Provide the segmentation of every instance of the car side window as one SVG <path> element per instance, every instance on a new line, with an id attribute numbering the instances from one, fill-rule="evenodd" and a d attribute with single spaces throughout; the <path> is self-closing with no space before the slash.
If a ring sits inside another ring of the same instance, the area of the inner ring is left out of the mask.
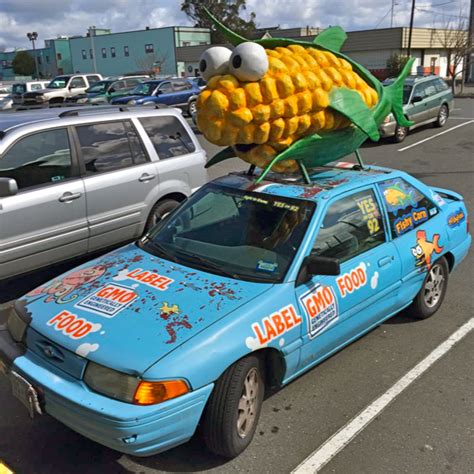
<path id="1" fill-rule="evenodd" d="M 0 160 L 0 177 L 7 177 L 16 179 L 19 189 L 23 189 L 45 184 L 57 183 L 73 176 L 71 152 L 67 130 L 63 128 L 39 132 L 21 139 L 12 146 L 3 156 Z"/>
<path id="2" fill-rule="evenodd" d="M 190 153 L 195 151 L 195 146 L 186 130 L 180 121 L 175 116 L 158 116 L 142 118 L 139 119 L 149 137 L 152 142 L 157 153 L 160 159 L 171 158 Z"/>
<path id="3" fill-rule="evenodd" d="M 31 86 L 31 90 L 39 90 L 43 88 L 42 84 L 32 84 Z"/>
<path id="4" fill-rule="evenodd" d="M 422 83 L 423 84 L 417 84 L 414 89 L 412 96 L 412 98 L 417 97 L 421 97 L 423 100 L 426 96 L 426 92 L 425 94 L 426 89 L 426 85 Z"/>
<path id="5" fill-rule="evenodd" d="M 329 206 L 314 244 L 312 253 L 321 256 L 335 258 L 341 261 L 345 261 L 385 242 L 385 236 L 382 215 L 373 190 L 368 189 L 337 200 Z"/>
<path id="6" fill-rule="evenodd" d="M 113 171 L 129 167 L 146 161 L 146 157 L 140 142 L 134 130 L 129 123 L 121 122 L 108 122 L 81 126 L 77 126 L 76 129 L 82 153 L 82 157 L 87 174 L 93 174 Z"/>
<path id="7" fill-rule="evenodd" d="M 425 96 L 428 97 L 435 95 L 437 92 L 434 82 L 435 81 L 429 81 L 425 86 Z"/>
<path id="8" fill-rule="evenodd" d="M 126 83 L 126 87 L 133 87 L 143 81 L 141 81 L 138 79 L 128 79 L 124 82 Z"/>
<path id="9" fill-rule="evenodd" d="M 75 77 L 71 80 L 70 85 L 70 87 L 75 88 L 80 88 L 85 87 L 87 86 L 83 78 L 81 77 Z"/>
<path id="10" fill-rule="evenodd" d="M 434 82 L 437 92 L 443 92 L 449 89 L 449 87 L 444 80 L 440 78 L 436 78 L 434 81 Z"/>
<path id="11" fill-rule="evenodd" d="M 438 210 L 434 203 L 425 196 L 419 191 L 404 180 L 400 178 L 395 178 L 379 184 L 388 213 L 392 235 L 395 237 L 402 235 L 420 225 L 438 213 Z"/>
<path id="12" fill-rule="evenodd" d="M 87 76 L 86 76 L 90 86 L 97 82 L 101 80 L 99 76 L 95 75 L 89 75 Z"/>
<path id="13" fill-rule="evenodd" d="M 191 89 L 191 85 L 188 83 L 184 81 L 175 81 L 172 83 L 174 91 L 182 91 L 186 90 Z"/>
<path id="14" fill-rule="evenodd" d="M 158 87 L 158 91 L 159 91 L 162 93 L 168 93 L 172 91 L 172 87 L 171 82 L 163 82 L 165 83 L 161 83 Z"/>

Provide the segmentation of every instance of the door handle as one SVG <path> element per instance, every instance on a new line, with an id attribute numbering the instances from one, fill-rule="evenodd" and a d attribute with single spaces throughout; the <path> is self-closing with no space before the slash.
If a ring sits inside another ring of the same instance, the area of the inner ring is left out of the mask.
<path id="1" fill-rule="evenodd" d="M 78 192 L 78 193 L 65 192 L 61 197 L 58 198 L 59 202 L 70 202 L 81 197 L 82 194 Z"/>
<path id="2" fill-rule="evenodd" d="M 382 267 L 391 263 L 393 259 L 393 257 L 391 256 L 385 256 L 378 260 L 378 266 L 381 267 Z"/>
<path id="3" fill-rule="evenodd" d="M 150 174 L 144 173 L 139 179 L 140 182 L 147 182 L 152 180 L 157 176 L 154 174 Z"/>

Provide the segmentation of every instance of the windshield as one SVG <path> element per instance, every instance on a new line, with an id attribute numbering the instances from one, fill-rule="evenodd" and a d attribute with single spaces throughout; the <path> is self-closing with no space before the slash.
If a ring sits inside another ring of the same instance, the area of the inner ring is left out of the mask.
<path id="1" fill-rule="evenodd" d="M 409 85 L 405 85 L 403 91 L 403 104 L 407 104 L 409 101 L 412 89 L 413 89 L 413 86 Z"/>
<path id="2" fill-rule="evenodd" d="M 141 241 L 140 246 L 151 253 L 166 259 L 211 272 L 249 281 L 278 282 L 283 279 L 300 245 L 316 205 L 312 202 L 237 190 L 217 185 L 211 184 L 202 188 L 174 213 L 151 230 L 149 234 Z"/>
<path id="3" fill-rule="evenodd" d="M 63 77 L 59 76 L 61 77 L 57 77 L 50 82 L 47 87 L 47 88 L 54 89 L 60 89 L 65 88 L 69 79 L 69 77 Z"/>
<path id="4" fill-rule="evenodd" d="M 26 85 L 24 84 L 14 84 L 12 88 L 12 93 L 15 94 L 22 94 L 26 92 Z"/>
<path id="5" fill-rule="evenodd" d="M 87 91 L 87 92 L 92 93 L 105 93 L 107 89 L 112 83 L 112 81 L 100 81 L 91 86 Z"/>
<path id="6" fill-rule="evenodd" d="M 135 87 L 131 93 L 131 95 L 136 95 L 151 96 L 153 92 L 153 90 L 157 87 L 157 83 L 141 83 Z"/>

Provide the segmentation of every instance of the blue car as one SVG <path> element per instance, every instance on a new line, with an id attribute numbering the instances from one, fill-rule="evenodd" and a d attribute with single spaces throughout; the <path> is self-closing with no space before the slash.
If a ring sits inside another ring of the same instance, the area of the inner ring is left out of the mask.
<path id="1" fill-rule="evenodd" d="M 147 81 L 137 85 L 133 91 L 128 96 L 111 99 L 111 104 L 116 105 L 142 105 L 159 104 L 181 108 L 190 115 L 195 109 L 196 97 L 201 90 L 197 83 L 191 80 L 185 79 L 166 79 L 160 80 Z"/>
<path id="2" fill-rule="evenodd" d="M 446 292 L 449 275 L 466 256 L 471 243 L 466 207 L 461 196 L 451 191 L 430 187 L 402 172 L 376 167 L 357 169 L 339 165 L 311 171 L 311 185 L 296 176 L 270 175 L 258 185 L 251 173 L 235 173 L 206 184 L 161 221 L 143 239 L 85 264 L 28 293 L 2 310 L 0 321 L 7 321 L 0 329 L 0 365 L 13 386 L 13 394 L 25 404 L 32 418 L 45 412 L 86 437 L 116 450 L 138 456 L 152 455 L 188 441 L 199 428 L 209 449 L 230 459 L 244 450 L 254 436 L 265 392 L 271 388 L 283 386 L 406 307 L 415 317 L 426 318 L 438 311 Z"/>

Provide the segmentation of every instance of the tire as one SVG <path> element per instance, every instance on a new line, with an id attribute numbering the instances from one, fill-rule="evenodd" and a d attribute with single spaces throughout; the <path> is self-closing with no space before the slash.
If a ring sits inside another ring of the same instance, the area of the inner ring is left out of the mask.
<path id="1" fill-rule="evenodd" d="M 189 116 L 193 117 L 193 114 L 195 114 L 197 109 L 196 108 L 196 100 L 192 100 L 194 101 L 189 102 L 187 111 Z"/>
<path id="2" fill-rule="evenodd" d="M 421 289 L 408 310 L 411 316 L 420 319 L 426 319 L 432 316 L 440 307 L 444 299 L 447 288 L 449 273 L 449 268 L 445 258 L 441 257 L 432 265 L 425 278 Z M 435 280 L 435 287 L 433 287 L 433 280 Z"/>
<path id="3" fill-rule="evenodd" d="M 403 142 L 406 137 L 408 133 L 408 128 L 403 126 L 397 125 L 395 130 L 395 134 L 392 138 L 392 142 L 399 143 Z"/>
<path id="4" fill-rule="evenodd" d="M 154 205 L 148 217 L 145 227 L 145 233 L 149 231 L 157 222 L 175 209 L 180 203 L 173 199 L 165 199 L 160 201 Z"/>
<path id="5" fill-rule="evenodd" d="M 201 425 L 201 430 L 204 442 L 210 451 L 229 459 L 236 457 L 245 450 L 252 440 L 258 423 L 264 394 L 264 380 L 261 361 L 258 357 L 252 355 L 239 360 L 227 369 L 217 382 L 205 409 Z"/>
<path id="6" fill-rule="evenodd" d="M 449 110 L 446 104 L 443 104 L 440 108 L 438 113 L 438 117 L 436 121 L 432 124 L 436 127 L 440 128 L 444 126 L 447 122 L 447 120 L 449 116 Z"/>

